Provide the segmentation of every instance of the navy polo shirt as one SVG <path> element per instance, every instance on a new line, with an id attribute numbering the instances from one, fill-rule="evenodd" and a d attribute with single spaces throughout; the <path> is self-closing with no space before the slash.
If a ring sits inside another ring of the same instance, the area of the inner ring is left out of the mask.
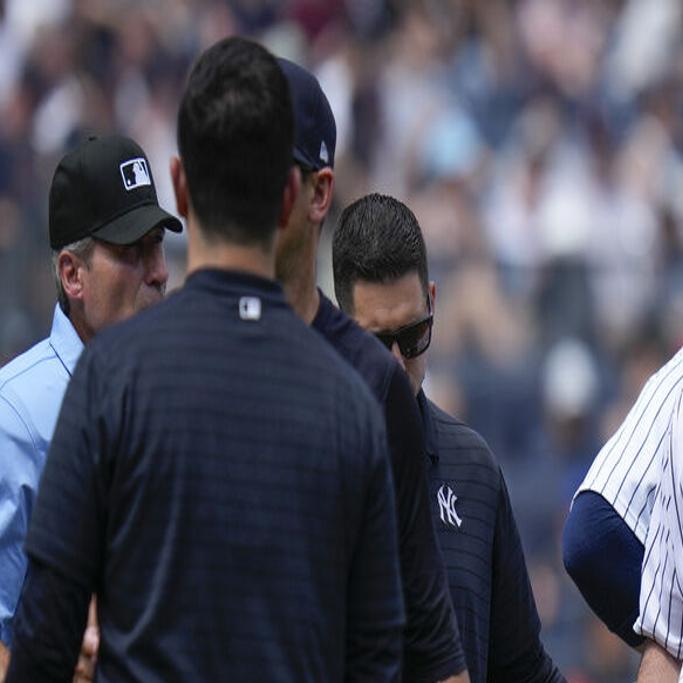
<path id="1" fill-rule="evenodd" d="M 101 637 L 97 681 L 168 681 L 394 681 L 398 677 L 404 619 L 398 564 L 393 491 L 382 415 L 366 386 L 288 306 L 278 284 L 247 274 L 205 270 L 192 274 L 184 288 L 157 306 L 98 335 L 82 357 L 67 391 L 37 498 L 26 547 L 32 565 L 18 617 L 9 681 L 71 679 L 91 592 L 97 593 Z"/>
<path id="2" fill-rule="evenodd" d="M 436 406 L 420 391 L 418 401 L 424 429 L 427 455 L 429 460 L 430 500 L 434 521 L 447 569 L 448 580 L 466 657 L 471 683 L 558 683 L 566 681 L 545 651 L 540 640 L 540 624 L 531 588 L 519 535 L 502 473 L 490 450 L 480 435 Z"/>
<path id="3" fill-rule="evenodd" d="M 435 536 L 427 494 L 426 470 L 423 459 L 424 445 L 420 416 L 407 376 L 385 347 L 372 335 L 364 331 L 348 316 L 340 310 L 321 292 L 319 309 L 312 325 L 365 380 L 384 410 L 395 486 L 399 532 L 399 549 L 407 619 L 405 642 L 403 680 L 407 683 L 415 681 L 430 683 L 444 679 L 465 669 L 465 662 L 457 623 L 454 618 L 442 559 Z"/>

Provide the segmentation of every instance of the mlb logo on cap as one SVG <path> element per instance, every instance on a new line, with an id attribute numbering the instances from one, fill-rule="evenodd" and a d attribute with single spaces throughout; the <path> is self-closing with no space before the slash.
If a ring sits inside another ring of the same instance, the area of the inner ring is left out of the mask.
<path id="1" fill-rule="evenodd" d="M 49 207 L 49 232 L 51 249 L 58 249 L 89 236 L 114 244 L 132 244 L 157 226 L 176 232 L 182 231 L 182 223 L 159 207 L 151 168 L 143 150 L 135 141 L 121 135 L 110 135 L 103 137 L 91 136 L 65 155 L 56 168 L 50 190 Z M 120 175 L 115 174 L 118 167 Z"/>
<path id="2" fill-rule="evenodd" d="M 148 186 L 152 184 L 146 161 L 144 158 L 135 158 L 121 164 L 120 169 L 125 188 L 129 191 L 142 186 Z"/>

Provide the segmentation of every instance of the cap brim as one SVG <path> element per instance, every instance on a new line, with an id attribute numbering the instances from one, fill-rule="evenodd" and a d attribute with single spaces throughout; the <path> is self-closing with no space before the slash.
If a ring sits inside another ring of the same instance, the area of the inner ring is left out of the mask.
<path id="1" fill-rule="evenodd" d="M 320 162 L 313 159 L 297 147 L 294 147 L 293 152 L 293 157 L 295 162 L 299 165 L 306 169 L 311 169 L 317 171 L 324 167 Z"/>
<path id="2" fill-rule="evenodd" d="M 175 217 L 163 210 L 156 204 L 151 203 L 139 206 L 129 211 L 91 233 L 94 238 L 113 244 L 130 244 L 137 241 L 154 228 L 161 227 L 176 232 L 182 232 L 182 223 Z"/>

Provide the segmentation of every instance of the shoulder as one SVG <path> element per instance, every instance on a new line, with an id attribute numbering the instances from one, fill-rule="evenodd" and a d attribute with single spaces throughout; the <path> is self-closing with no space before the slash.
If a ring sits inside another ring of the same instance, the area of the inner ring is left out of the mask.
<path id="1" fill-rule="evenodd" d="M 650 412 L 656 408 L 658 413 L 664 405 L 674 404 L 680 394 L 683 380 L 683 347 L 664 365 L 649 378 L 643 387 L 636 403 L 629 416 L 630 417 L 639 412 Z"/>
<path id="2" fill-rule="evenodd" d="M 488 445 L 482 436 L 463 422 L 447 413 L 428 399 L 427 403 L 436 432 L 439 443 L 439 448 L 446 447 L 451 450 L 463 453 L 468 453 L 476 460 L 488 467 L 498 469 L 498 465 Z"/>
<path id="3" fill-rule="evenodd" d="M 296 324 L 301 326 L 299 332 L 315 353 L 323 362 L 321 369 L 333 384 L 346 387 L 355 396 L 363 396 L 363 401 L 371 403 L 374 410 L 378 402 L 384 402 L 390 378 L 390 366 L 386 366 L 381 355 L 382 348 L 380 343 L 380 355 L 376 355 L 375 339 L 361 329 L 358 325 L 341 311 L 335 307 L 335 317 L 338 324 L 330 330 L 306 325 L 296 317 Z"/>
<path id="4" fill-rule="evenodd" d="M 158 303 L 137 313 L 131 317 L 111 325 L 100 331 L 90 342 L 87 349 L 89 353 L 106 351 L 118 355 L 128 355 L 131 348 L 141 348 L 163 344 L 163 337 L 158 335 L 170 330 L 174 321 L 181 322 L 177 319 L 178 305 L 183 289 L 173 293 Z M 187 330 L 187 334 L 191 336 L 193 330 Z"/>
<path id="5" fill-rule="evenodd" d="M 0 369 L 0 436 L 10 439 L 15 445 L 22 442 L 39 444 L 48 439 L 69 379 L 69 375 L 49 343 L 49 339 L 44 339 Z"/>
<path id="6" fill-rule="evenodd" d="M 96 370 L 113 371 L 111 378 L 121 380 L 128 376 L 127 371 L 137 372 L 153 366 L 155 358 L 166 355 L 168 348 L 176 351 L 185 341 L 184 354 L 191 354 L 202 332 L 194 326 L 194 321 L 202 316 L 202 311 L 191 302 L 184 302 L 188 297 L 183 287 L 161 301 L 137 313 L 133 316 L 109 326 L 102 330 L 90 341 L 81 358 L 80 364 Z M 182 366 L 178 366 L 176 370 L 182 370 Z"/>
<path id="7" fill-rule="evenodd" d="M 185 286 L 161 302 L 129 319 L 103 330 L 88 347 L 88 354 L 96 366 L 115 373 L 121 382 L 162 373 L 167 375 L 186 366 L 189 358 L 204 357 L 194 366 L 212 364 L 218 374 L 232 366 L 242 379 L 246 375 L 271 372 L 273 382 L 293 373 L 301 378 L 308 377 L 307 385 L 317 394 L 347 392 L 364 396 L 369 393 L 368 388 L 319 334 L 306 325 L 280 297 L 264 298 L 263 316 L 256 321 L 242 321 L 239 314 L 240 288 L 235 286 L 229 293 L 216 296 Z M 243 295 L 253 295 L 255 290 L 246 288 Z"/>
<path id="8" fill-rule="evenodd" d="M 679 378 L 683 377 L 683 346 L 661 367 L 656 371 L 655 371 L 646 384 L 656 382 L 657 379 L 661 379 L 670 375 Z"/>
<path id="9" fill-rule="evenodd" d="M 311 326 L 324 337 L 327 341 L 346 362 L 354 367 L 379 401 L 384 403 L 393 375 L 399 367 L 391 355 L 375 337 L 364 330 L 350 317 L 331 303 L 327 298 L 321 296 L 321 310 Z"/>
<path id="10" fill-rule="evenodd" d="M 46 388 L 55 384 L 59 385 L 68 383 L 68 374 L 50 344 L 48 339 L 44 339 L 11 361 L 0 369 L 0 396 L 7 402 L 13 405 L 30 405 L 41 401 L 45 393 Z"/>
<path id="11" fill-rule="evenodd" d="M 434 429 L 440 468 L 468 468 L 471 476 L 477 476 L 486 479 L 490 485 L 499 488 L 501 484 L 502 474 L 498 463 L 486 441 L 480 434 L 461 421 L 447 413 L 428 399 L 427 404 Z"/>
<path id="12" fill-rule="evenodd" d="M 50 345 L 49 339 L 43 339 L 32 347 L 12 360 L 0 369 L 0 392 L 14 386 L 20 386 L 35 379 L 35 375 L 40 375 L 47 365 L 57 360 L 56 354 Z"/>

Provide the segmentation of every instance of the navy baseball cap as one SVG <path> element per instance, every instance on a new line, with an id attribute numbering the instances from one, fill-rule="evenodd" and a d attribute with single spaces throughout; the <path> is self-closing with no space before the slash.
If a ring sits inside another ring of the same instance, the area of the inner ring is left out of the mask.
<path id="1" fill-rule="evenodd" d="M 49 199 L 49 233 L 51 249 L 58 249 L 89 236 L 114 244 L 131 244 L 156 227 L 163 227 L 175 232 L 182 232 L 182 225 L 179 220 L 159 207 L 149 162 L 141 147 L 131 139 L 120 135 L 102 137 L 92 136 L 62 158 L 53 177 Z"/>
<path id="2" fill-rule="evenodd" d="M 334 167 L 334 159 L 336 143 L 336 123 L 329 103 L 316 77 L 303 68 L 287 59 L 279 57 L 278 62 L 288 81 L 289 85 L 295 124 L 295 142 L 293 154 L 294 160 L 304 168 L 318 170 L 324 167 Z"/>

